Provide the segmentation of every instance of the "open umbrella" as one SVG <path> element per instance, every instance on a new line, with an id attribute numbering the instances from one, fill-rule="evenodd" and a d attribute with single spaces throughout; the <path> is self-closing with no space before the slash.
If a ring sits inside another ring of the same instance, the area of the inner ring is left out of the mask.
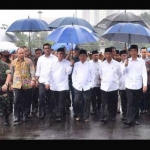
<path id="1" fill-rule="evenodd" d="M 55 43 L 55 44 L 51 46 L 51 50 L 52 49 L 56 50 L 61 47 L 66 47 L 66 50 L 70 50 L 72 48 L 72 44 L 70 43 Z M 76 44 L 73 43 L 73 51 L 75 48 Z"/>
<path id="2" fill-rule="evenodd" d="M 73 25 L 73 24 L 71 25 L 67 25 L 61 26 L 54 31 L 48 36 L 46 40 L 51 41 L 53 41 L 57 43 L 72 43 L 72 51 L 73 49 L 73 43 L 77 44 L 81 44 L 86 43 L 95 42 L 99 41 L 99 39 L 97 35 L 89 29 L 85 27 L 77 25 Z"/>
<path id="3" fill-rule="evenodd" d="M 8 50 L 9 51 L 13 49 L 13 50 L 17 50 L 18 48 L 15 44 L 7 41 L 1 41 L 0 44 L 0 51 Z"/>
<path id="4" fill-rule="evenodd" d="M 139 24 L 129 23 L 119 23 L 117 24 L 113 26 L 112 26 L 105 31 L 101 36 L 104 38 L 109 40 L 110 41 L 117 41 L 124 42 L 128 43 L 128 45 L 132 43 L 150 43 L 150 30 L 147 28 Z"/>
<path id="5" fill-rule="evenodd" d="M 75 17 L 60 17 L 62 18 L 58 18 L 50 23 L 48 26 L 50 29 L 55 29 L 61 26 L 66 25 L 70 25 L 75 24 L 73 25 L 78 25 L 86 27 L 94 32 L 95 32 L 95 31 L 91 24 L 84 19 Z"/>
<path id="6" fill-rule="evenodd" d="M 30 32 L 36 32 L 43 31 L 47 31 L 51 30 L 47 27 L 48 25 L 45 21 L 40 19 L 36 19 L 30 18 L 28 17 L 27 19 L 23 19 L 17 20 L 10 25 L 6 32 L 29 32 L 29 46 L 31 50 L 30 37 Z"/>
<path id="7" fill-rule="evenodd" d="M 7 33 L 5 29 L 0 29 L 0 41 L 4 41 L 15 42 L 19 40 L 17 36 L 13 33 Z"/>
<path id="8" fill-rule="evenodd" d="M 107 29 L 112 26 L 118 23 L 134 23 L 143 25 L 145 27 L 149 28 L 149 27 L 143 20 L 140 16 L 138 16 L 131 12 L 123 12 L 119 13 L 115 13 L 110 15 L 103 19 L 98 23 L 97 24 L 95 27 L 96 28 L 100 28 L 104 25 L 106 26 L 106 30 Z"/>

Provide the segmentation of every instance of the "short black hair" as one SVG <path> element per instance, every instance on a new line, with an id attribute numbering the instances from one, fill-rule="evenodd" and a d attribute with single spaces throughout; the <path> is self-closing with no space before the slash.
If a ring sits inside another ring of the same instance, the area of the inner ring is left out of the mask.
<path id="1" fill-rule="evenodd" d="M 147 49 L 147 47 L 142 47 L 141 50 L 144 49 L 148 50 Z"/>
<path id="2" fill-rule="evenodd" d="M 48 43 L 44 43 L 43 46 L 44 49 L 44 46 L 49 46 L 51 49 L 51 45 Z"/>
<path id="3" fill-rule="evenodd" d="M 42 54 L 42 49 L 38 48 L 34 50 L 36 51 L 34 52 L 41 51 Z"/>

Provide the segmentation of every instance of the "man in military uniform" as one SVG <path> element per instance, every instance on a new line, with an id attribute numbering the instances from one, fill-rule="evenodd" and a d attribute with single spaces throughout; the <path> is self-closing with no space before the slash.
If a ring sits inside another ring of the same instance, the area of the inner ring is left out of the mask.
<path id="1" fill-rule="evenodd" d="M 9 96 L 7 92 L 9 89 L 9 84 L 11 80 L 11 72 L 8 65 L 4 62 L 0 60 L 0 105 L 2 112 L 4 116 L 5 125 L 9 125 L 9 119 L 8 119 L 10 112 L 8 111 L 10 111 L 8 106 L 9 106 L 10 101 Z M 1 59 L 1 54 L 0 57 Z"/>

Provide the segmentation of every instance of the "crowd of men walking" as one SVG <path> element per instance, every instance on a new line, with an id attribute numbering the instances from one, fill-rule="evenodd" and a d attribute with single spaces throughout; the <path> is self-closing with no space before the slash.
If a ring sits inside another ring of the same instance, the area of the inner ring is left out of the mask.
<path id="1" fill-rule="evenodd" d="M 143 114 L 144 113 L 150 115 L 150 60 L 149 58 L 150 54 L 145 46 L 140 49 L 141 56 L 138 55 L 138 45 L 131 45 L 129 49 L 119 51 L 114 47 L 105 48 L 104 56 L 95 49 L 90 53 L 83 49 L 76 47 L 74 51 L 70 50 L 67 54 L 65 47 L 61 47 L 56 51 L 52 50 L 49 43 L 42 44 L 44 49 L 36 48 L 34 58 L 31 54 L 31 51 L 25 46 L 19 47 L 17 51 L 10 53 L 6 51 L 0 53 L 0 109 L 1 117 L 4 117 L 4 124 L 9 126 L 9 115 L 14 112 L 14 123 L 24 122 L 29 121 L 29 118 L 38 114 L 39 119 L 43 119 L 47 114 L 51 118 L 55 119 L 58 123 L 64 120 L 66 115 L 71 115 L 70 107 L 73 106 L 73 116 L 76 121 L 84 120 L 85 122 L 89 122 L 89 115 L 95 115 L 100 112 L 101 116 L 101 122 L 106 124 L 110 121 L 116 121 L 116 116 L 118 111 L 118 97 L 120 94 L 122 118 L 124 124 L 129 125 L 139 125 L 139 113 Z"/>

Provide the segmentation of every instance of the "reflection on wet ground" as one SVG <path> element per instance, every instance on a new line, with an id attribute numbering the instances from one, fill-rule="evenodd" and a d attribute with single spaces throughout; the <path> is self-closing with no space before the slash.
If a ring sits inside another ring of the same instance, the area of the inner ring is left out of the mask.
<path id="1" fill-rule="evenodd" d="M 72 111 L 70 116 L 66 116 L 66 120 L 59 123 L 55 122 L 53 119 L 49 119 L 47 115 L 43 120 L 39 120 L 37 116 L 32 116 L 32 117 L 28 122 L 15 125 L 14 126 L 13 119 L 13 113 L 10 117 L 10 124 L 9 126 L 5 126 L 3 120 L 3 118 L 0 118 L 0 139 L 18 139 L 22 140 L 29 139 L 27 140 L 46 139 L 94 139 L 146 139 L 150 139 L 150 116 L 146 115 L 147 114 L 140 115 L 140 125 L 128 126 L 123 124 L 121 120 L 122 115 L 120 114 L 117 115 L 117 121 L 115 122 L 110 121 L 109 123 L 104 125 L 100 120 L 100 114 L 97 114 L 97 116 L 90 116 L 90 122 L 86 123 L 81 121 L 77 123 L 73 117 L 73 113 Z"/>

